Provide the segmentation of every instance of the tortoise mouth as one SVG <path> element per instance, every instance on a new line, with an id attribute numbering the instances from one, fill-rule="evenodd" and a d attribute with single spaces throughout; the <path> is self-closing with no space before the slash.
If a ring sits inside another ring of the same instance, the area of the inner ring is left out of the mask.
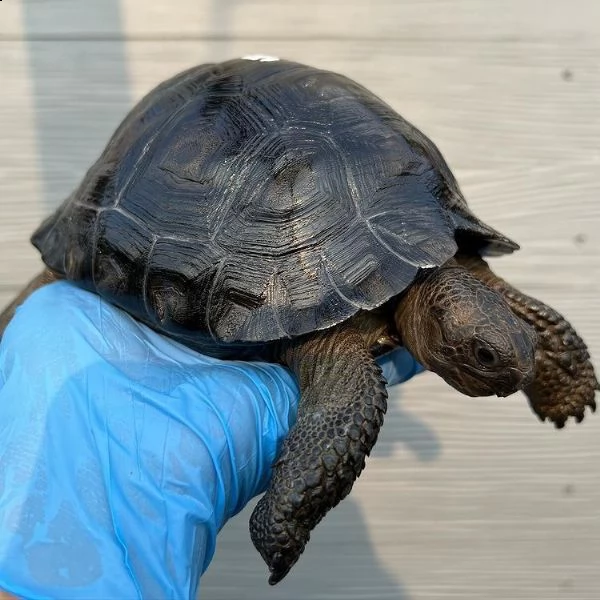
<path id="1" fill-rule="evenodd" d="M 456 378 L 459 384 L 458 389 L 467 395 L 474 397 L 495 395 L 499 397 L 507 397 L 521 390 L 529 385 L 533 379 L 533 369 L 529 369 L 525 370 L 513 367 L 504 368 L 497 371 L 483 371 L 469 365 L 462 365 L 462 368 L 456 372 Z"/>

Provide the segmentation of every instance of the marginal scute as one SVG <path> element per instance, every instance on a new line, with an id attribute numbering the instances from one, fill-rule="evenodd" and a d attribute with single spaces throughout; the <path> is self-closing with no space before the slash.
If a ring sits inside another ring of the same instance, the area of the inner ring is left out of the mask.
<path id="1" fill-rule="evenodd" d="M 92 282 L 96 289 L 103 295 L 134 314 L 143 308 L 143 290 L 141 286 L 144 280 L 149 252 L 153 242 L 146 227 L 127 214 L 116 210 L 106 210 L 99 213 L 96 219 L 92 273 Z"/>
<path id="2" fill-rule="evenodd" d="M 145 298 L 148 319 L 153 319 L 165 332 L 177 335 L 181 334 L 194 335 L 197 331 L 206 331 L 208 313 L 205 308 L 210 304 L 217 273 L 221 266 L 218 252 L 207 239 L 197 239 L 192 242 L 184 239 L 157 238 L 147 259 L 148 263 L 145 277 L 139 282 L 142 287 L 139 294 Z"/>

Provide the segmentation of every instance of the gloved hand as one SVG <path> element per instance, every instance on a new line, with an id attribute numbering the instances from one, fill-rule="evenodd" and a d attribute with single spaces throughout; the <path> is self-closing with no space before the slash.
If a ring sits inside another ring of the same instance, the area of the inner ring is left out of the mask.
<path id="1" fill-rule="evenodd" d="M 100 299 L 63 281 L 38 290 L 21 306 L 5 333 L 0 346 L 0 589 L 25 598 L 195 598 L 200 577 L 212 558 L 217 534 L 227 520 L 241 510 L 248 501 L 266 488 L 277 452 L 295 418 L 299 391 L 295 380 L 285 368 L 272 364 L 225 361 L 205 357 L 161 336 Z M 400 350 L 382 360 L 388 382 L 404 381 L 422 369 L 406 351 Z"/>

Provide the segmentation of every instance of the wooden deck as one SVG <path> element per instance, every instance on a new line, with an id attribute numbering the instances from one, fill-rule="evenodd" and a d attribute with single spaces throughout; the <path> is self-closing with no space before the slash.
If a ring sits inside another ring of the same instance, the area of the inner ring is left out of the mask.
<path id="1" fill-rule="evenodd" d="M 39 260 L 27 241 L 32 230 L 75 186 L 132 103 L 159 81 L 193 64 L 258 52 L 281 56 L 341 71 L 374 90 L 434 139 L 450 162 L 472 207 L 481 217 L 522 244 L 522 251 L 492 264 L 506 278 L 564 312 L 582 332 L 600 367 L 600 4 L 591 0 L 353 0 L 255 1 L 217 0 L 142 1 L 6 0 L 0 4 L 0 304 L 39 269 Z M 394 392 L 381 440 L 353 494 L 318 527 L 304 557 L 283 584 L 268 590 L 264 566 L 252 547 L 247 532 L 248 510 L 231 522 L 221 536 L 217 556 L 202 584 L 202 600 L 385 600 L 563 600 L 599 600 L 600 591 L 600 415 L 560 432 L 537 422 L 520 394 L 507 399 L 469 399 L 454 392 L 430 373 Z"/>

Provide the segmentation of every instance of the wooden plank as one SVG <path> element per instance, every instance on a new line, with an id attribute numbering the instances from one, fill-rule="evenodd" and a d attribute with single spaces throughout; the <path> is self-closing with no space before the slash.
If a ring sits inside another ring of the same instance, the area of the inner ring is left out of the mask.
<path id="1" fill-rule="evenodd" d="M 188 36 L 216 39 L 252 38 L 285 41 L 292 37 L 318 40 L 367 38 L 397 40 L 401 39 L 460 40 L 503 38 L 515 40 L 527 37 L 535 39 L 557 38 L 574 39 L 597 34 L 600 21 L 600 6 L 588 0 L 556 0 L 550 3 L 543 0 L 506 0 L 484 3 L 479 0 L 434 0 L 378 0 L 348 3 L 344 0 L 307 0 L 301 3 L 282 2 L 273 0 L 254 0 L 250 2 L 236 2 L 232 0 L 202 0 L 174 4 L 166 0 L 147 2 L 136 0 L 109 0 L 99 3 L 74 0 L 54 0 L 50 3 L 37 0 L 24 0 L 22 4 L 23 28 L 16 28 L 14 19 L 0 20 L 0 36 L 51 37 L 125 37 L 129 38 L 158 36 L 179 40 Z"/>
<path id="2" fill-rule="evenodd" d="M 0 11 L 0 39 L 28 39 L 40 37 L 61 37 L 66 35 L 87 36 L 91 34 L 98 35 L 108 35 L 123 31 L 123 23 L 121 17 L 121 6 L 119 0 L 107 0 L 103 2 L 78 2 L 74 0 L 58 0 L 53 7 L 46 2 L 38 0 L 17 0 L 13 2 L 5 2 Z"/>
<path id="3" fill-rule="evenodd" d="M 278 54 L 345 72 L 377 92 L 430 135 L 438 143 L 453 166 L 473 207 L 482 217 L 524 244 L 522 252 L 494 263 L 505 276 L 564 311 L 582 331 L 600 365 L 600 320 L 597 309 L 600 286 L 600 184 L 598 177 L 600 128 L 598 42 L 584 37 L 559 41 L 439 41 L 431 40 L 304 43 L 291 41 L 129 42 L 127 77 L 121 84 L 122 49 L 109 41 L 0 43 L 5 91 L 0 97 L 0 279 L 0 301 L 8 300 L 15 288 L 36 272 L 40 263 L 26 240 L 44 213 L 59 202 L 80 179 L 132 102 L 157 82 L 194 63 L 257 52 Z M 553 600 L 566 597 L 590 600 L 600 597 L 597 577 L 600 531 L 599 417 L 559 433 L 536 422 L 520 395 L 502 400 L 463 398 L 433 375 L 425 375 L 396 391 L 381 439 L 355 492 L 319 526 L 304 557 L 286 582 L 267 592 L 265 570 L 247 537 L 248 510 L 230 523 L 220 538 L 217 558 L 203 582 L 204 600 L 254 599 L 352 599 L 437 600 L 447 598 L 504 600 L 508 598 Z M 569 80 L 560 76 L 567 66 L 573 73 Z M 442 18 L 455 19 L 447 5 Z M 423 18 L 424 30 L 433 25 Z"/>
<path id="4" fill-rule="evenodd" d="M 21 2 L 18 1 L 14 2 L 6 2 L 1 6 L 0 13 L 0 40 L 6 35 L 10 37 L 21 37 L 24 32 L 24 28 L 22 26 L 22 10 L 23 6 Z"/>
<path id="5" fill-rule="evenodd" d="M 25 45 L 19 41 L 1 46 L 0 51 L 3 73 L 3 88 L 0 100 L 0 204 L 0 289 L 9 290 L 30 279 L 32 270 L 38 268 L 39 260 L 29 242 L 29 235 L 32 229 L 44 216 L 44 211 L 38 201 L 43 185 L 39 177 L 34 105 L 32 83 L 27 76 L 28 57 Z"/>

